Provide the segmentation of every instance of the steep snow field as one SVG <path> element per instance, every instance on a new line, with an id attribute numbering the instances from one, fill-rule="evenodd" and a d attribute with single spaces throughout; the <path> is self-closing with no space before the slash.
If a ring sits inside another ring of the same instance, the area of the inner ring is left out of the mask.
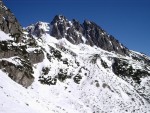
<path id="1" fill-rule="evenodd" d="M 0 30 L 0 41 L 8 40 L 12 40 L 13 38 L 9 36 L 9 35 L 4 33 L 4 32 Z"/>
<path id="2" fill-rule="evenodd" d="M 150 104 L 141 96 L 139 94 L 133 86 L 117 76 L 113 73 L 112 69 L 113 57 L 121 58 L 126 59 L 137 68 L 142 68 L 142 62 L 138 62 L 138 66 L 136 65 L 136 61 L 128 57 L 123 57 L 123 56 L 108 52 L 96 47 L 91 47 L 84 44 L 74 45 L 69 42 L 65 39 L 58 40 L 47 33 L 44 33 L 41 38 L 33 37 L 36 39 L 38 46 L 34 48 L 28 47 L 27 51 L 32 51 L 36 49 L 43 49 L 45 57 L 43 62 L 33 65 L 35 79 L 32 85 L 29 87 L 27 89 L 16 83 L 7 76 L 9 75 L 0 69 L 0 113 L 150 113 Z M 144 78 L 142 82 L 143 84 L 150 79 L 150 78 Z M 12 61 L 14 63 L 18 61 L 14 61 L 12 57 L 6 60 Z M 104 61 L 108 65 L 106 66 L 102 65 Z M 149 95 L 149 90 L 147 86 L 147 92 Z M 44 69 L 50 71 L 43 71 Z M 26 37 L 27 39 L 30 37 Z"/>

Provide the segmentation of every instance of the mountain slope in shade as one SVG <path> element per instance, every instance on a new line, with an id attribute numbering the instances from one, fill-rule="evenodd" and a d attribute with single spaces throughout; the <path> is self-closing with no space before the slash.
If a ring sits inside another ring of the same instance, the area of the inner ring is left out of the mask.
<path id="1" fill-rule="evenodd" d="M 5 20 L 3 20 L 3 24 L 0 24 L 0 91 L 0 113 L 43 113 L 150 113 L 150 57 L 145 55 L 128 49 L 112 36 L 107 33 L 101 28 L 93 22 L 85 20 L 83 24 L 81 24 L 76 20 L 68 21 L 63 15 L 56 15 L 51 23 L 42 22 L 38 22 L 23 29 L 19 27 L 16 28 L 21 30 L 21 34 L 18 41 L 16 41 L 16 35 L 12 35 L 11 29 L 6 32 L 3 27 L 7 28 L 9 26 L 4 26 Z M 0 9 L 1 7 L 6 15 L 7 9 L 1 2 Z"/>

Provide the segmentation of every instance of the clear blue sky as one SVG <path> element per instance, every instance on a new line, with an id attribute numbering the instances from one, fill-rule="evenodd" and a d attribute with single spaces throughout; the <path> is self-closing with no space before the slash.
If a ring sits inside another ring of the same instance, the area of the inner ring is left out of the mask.
<path id="1" fill-rule="evenodd" d="M 56 14 L 61 14 L 65 16 L 70 20 L 74 18 L 80 21 L 81 23 L 85 19 L 93 21 L 99 25 L 104 29 L 110 34 L 111 34 L 122 43 L 130 49 L 141 52 L 145 53 L 150 56 L 150 0 L 3 0 L 6 6 L 10 8 L 17 18 L 21 25 L 25 27 L 26 26 L 30 24 L 34 23 L 38 21 L 42 21 L 51 22 L 51 21 Z"/>

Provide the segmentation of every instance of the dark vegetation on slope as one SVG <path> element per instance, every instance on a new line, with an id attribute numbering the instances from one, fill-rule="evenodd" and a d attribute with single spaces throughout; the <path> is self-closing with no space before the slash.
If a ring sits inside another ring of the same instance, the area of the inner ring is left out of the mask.
<path id="1" fill-rule="evenodd" d="M 116 58 L 114 58 L 114 62 L 112 66 L 113 71 L 116 75 L 120 76 L 120 77 L 125 79 L 127 76 L 127 78 L 131 78 L 135 81 L 133 82 L 140 84 L 141 82 L 141 78 L 143 78 L 147 76 L 150 76 L 150 72 L 149 74 L 148 71 L 140 69 L 135 69 L 131 66 L 133 65 L 131 65 L 126 61 L 122 59 Z"/>

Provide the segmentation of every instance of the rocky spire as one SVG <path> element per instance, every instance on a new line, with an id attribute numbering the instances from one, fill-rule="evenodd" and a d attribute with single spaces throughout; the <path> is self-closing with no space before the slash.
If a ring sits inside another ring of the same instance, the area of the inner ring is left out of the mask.
<path id="1" fill-rule="evenodd" d="M 83 42 L 81 33 L 77 32 L 77 26 L 73 26 L 75 25 L 75 22 L 67 21 L 69 20 L 65 18 L 67 17 L 60 15 L 56 15 L 52 21 L 51 24 L 53 26 L 51 31 L 51 35 L 57 38 L 58 39 L 65 38 L 69 41 L 74 44 L 78 44 Z"/>
<path id="2" fill-rule="evenodd" d="M 112 36 L 108 34 L 99 26 L 96 23 L 86 20 L 82 23 L 84 24 L 80 24 L 79 21 L 78 21 L 74 19 L 72 21 L 68 21 L 65 16 L 60 15 L 56 15 L 52 21 L 51 24 L 53 26 L 52 28 L 51 35 L 57 38 L 58 39 L 65 38 L 72 43 L 75 44 L 83 43 L 83 42 L 91 46 L 95 46 L 94 45 L 108 51 L 113 51 L 119 54 L 124 55 L 128 55 L 128 49 L 124 46 L 117 40 Z M 84 37 L 85 39 L 82 38 Z"/>

